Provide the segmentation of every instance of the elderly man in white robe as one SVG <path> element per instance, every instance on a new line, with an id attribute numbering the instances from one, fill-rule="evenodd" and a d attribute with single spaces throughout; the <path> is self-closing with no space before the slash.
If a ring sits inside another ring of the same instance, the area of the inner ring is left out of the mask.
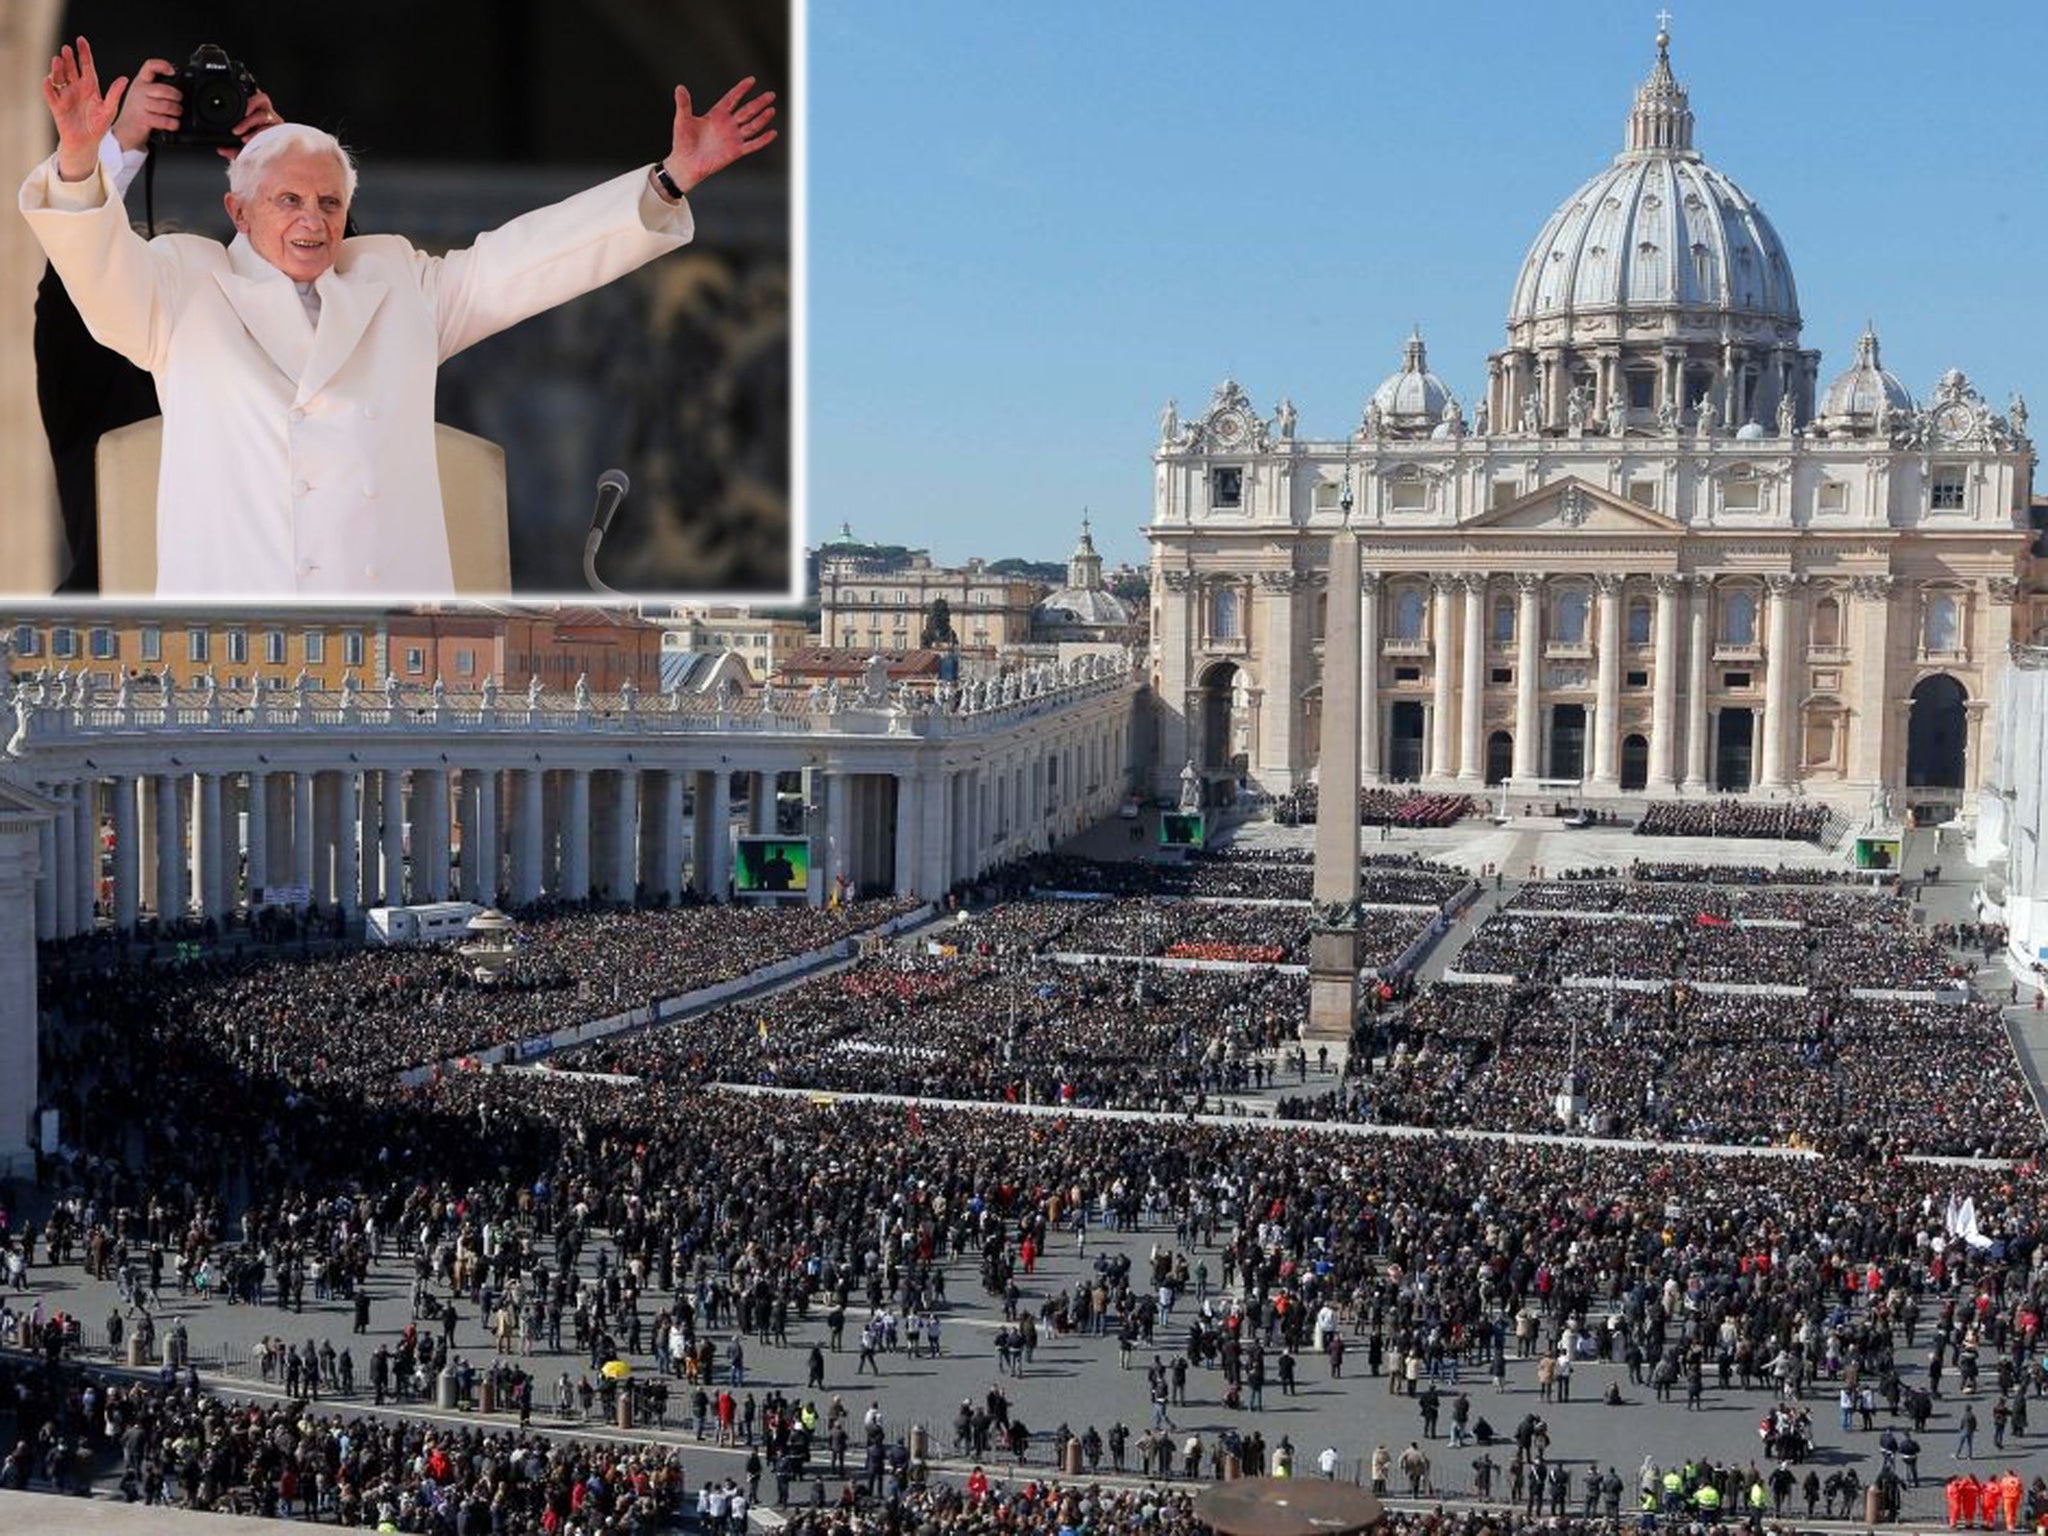
<path id="1" fill-rule="evenodd" d="M 123 76 L 103 92 L 85 39 L 54 57 L 42 88 L 58 132 L 59 149 L 24 182 L 19 203 L 94 337 L 153 374 L 165 417 L 158 509 L 158 596 L 386 600 L 454 594 L 432 433 L 436 370 L 441 360 L 525 318 L 607 283 L 689 241 L 694 228 L 686 194 L 709 176 L 773 142 L 774 97 L 743 80 L 700 117 L 678 85 L 670 149 L 663 159 L 482 235 L 469 249 L 431 257 L 396 236 L 343 237 L 357 171 L 338 140 L 308 125 L 278 124 L 252 136 L 230 165 L 226 207 L 238 233 L 229 245 L 185 234 L 145 241 L 131 229 L 98 154 L 128 82 Z"/>

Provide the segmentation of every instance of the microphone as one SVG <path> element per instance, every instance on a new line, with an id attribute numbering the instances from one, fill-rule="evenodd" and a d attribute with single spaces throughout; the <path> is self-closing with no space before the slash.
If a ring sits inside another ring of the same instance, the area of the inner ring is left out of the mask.
<path id="1" fill-rule="evenodd" d="M 596 574 L 595 561 L 599 547 L 630 487 L 629 478 L 623 470 L 610 467 L 599 476 L 596 487 L 597 495 L 591 526 L 586 539 L 583 562 L 583 572 L 587 584 L 594 593 L 614 597 L 625 596 L 601 581 Z"/>

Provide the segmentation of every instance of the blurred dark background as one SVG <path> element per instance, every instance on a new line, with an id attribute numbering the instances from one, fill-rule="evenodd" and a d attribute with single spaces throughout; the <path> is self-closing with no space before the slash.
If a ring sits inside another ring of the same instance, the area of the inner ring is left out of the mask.
<path id="1" fill-rule="evenodd" d="M 273 0 L 72 0 L 64 34 L 91 40 L 104 82 L 157 55 L 181 66 L 196 45 L 213 41 L 247 66 L 286 116 L 334 131 L 359 157 L 358 230 L 402 234 L 430 251 L 465 245 L 480 231 L 667 153 L 674 84 L 686 84 L 700 113 L 746 74 L 778 93 L 778 141 L 694 192 L 695 242 L 618 283 L 529 321 L 452 358 L 440 371 L 437 419 L 501 443 L 509 464 L 514 587 L 521 592 L 582 592 L 581 554 L 598 472 L 615 464 L 631 475 L 634 489 L 606 539 L 599 570 L 610 585 L 637 592 L 783 593 L 790 586 L 791 320 L 791 30 L 788 0 L 574 0 L 354 0 L 292 7 Z M 208 151 L 175 149 L 157 157 L 155 215 L 226 239 L 224 165 Z M 126 201 L 139 220 L 144 191 L 139 177 Z"/>

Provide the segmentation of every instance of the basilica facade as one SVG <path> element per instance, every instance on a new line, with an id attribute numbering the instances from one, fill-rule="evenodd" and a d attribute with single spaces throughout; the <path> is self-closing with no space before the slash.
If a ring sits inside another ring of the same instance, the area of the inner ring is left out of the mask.
<path id="1" fill-rule="evenodd" d="M 1791 264 L 1771 221 L 1693 146 L 1694 117 L 1660 33 L 1653 70 L 1635 94 L 1621 153 L 1562 203 L 1536 236 L 1512 285 L 1506 340 L 1469 408 L 1432 371 L 1419 334 L 1342 440 L 1297 438 L 1291 401 L 1264 408 L 1228 379 L 1199 413 L 1162 412 L 1150 525 L 1159 790 L 1168 791 L 1190 760 L 1214 792 L 1291 789 L 1312 779 L 1319 752 L 1329 533 L 1347 517 L 1362 537 L 1362 777 L 1366 783 L 1645 796 L 1733 793 L 1836 802 L 1959 803 L 1980 778 L 1990 686 L 2012 643 L 2044 622 L 2024 590 L 2033 452 L 2021 399 L 1997 410 L 1955 369 L 1919 399 L 1886 368 L 1870 331 L 1832 379 L 1804 341 Z"/>

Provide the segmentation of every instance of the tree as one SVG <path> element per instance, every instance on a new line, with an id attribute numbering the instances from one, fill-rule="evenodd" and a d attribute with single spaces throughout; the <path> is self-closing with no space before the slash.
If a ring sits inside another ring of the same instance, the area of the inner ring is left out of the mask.
<path id="1" fill-rule="evenodd" d="M 958 641 L 950 621 L 950 604 L 943 595 L 934 598 L 927 615 L 920 640 L 920 645 L 927 648 L 942 645 L 957 645 Z"/>

